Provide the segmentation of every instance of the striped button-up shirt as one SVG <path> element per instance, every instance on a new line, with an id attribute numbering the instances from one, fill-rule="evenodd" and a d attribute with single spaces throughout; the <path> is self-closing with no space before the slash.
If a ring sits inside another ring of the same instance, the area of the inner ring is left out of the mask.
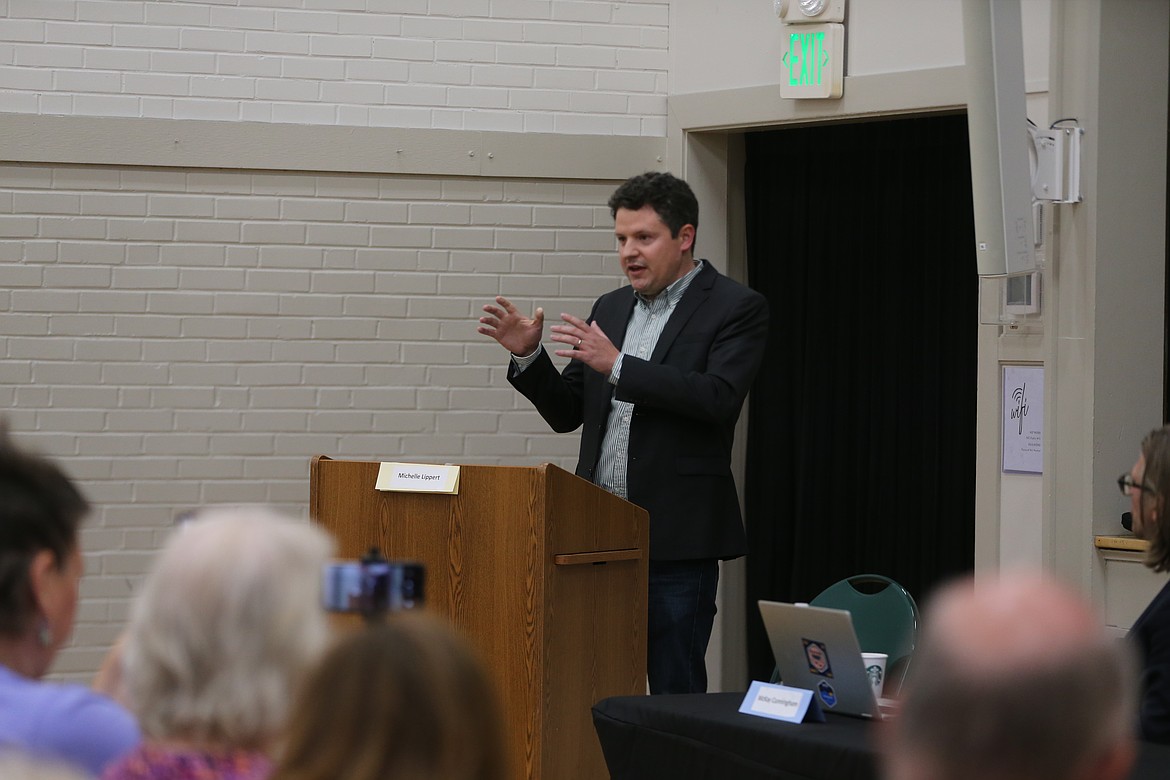
<path id="1" fill-rule="evenodd" d="M 652 299 L 635 293 L 636 301 L 619 355 L 615 362 L 609 378 L 610 384 L 618 385 L 623 357 L 627 354 L 645 360 L 649 359 L 668 320 L 694 278 L 702 268 L 703 260 L 698 260 L 691 271 L 670 285 Z M 628 498 L 628 468 L 629 440 L 634 404 L 618 400 L 615 396 L 612 400 L 594 481 L 604 489 L 623 498 Z"/>

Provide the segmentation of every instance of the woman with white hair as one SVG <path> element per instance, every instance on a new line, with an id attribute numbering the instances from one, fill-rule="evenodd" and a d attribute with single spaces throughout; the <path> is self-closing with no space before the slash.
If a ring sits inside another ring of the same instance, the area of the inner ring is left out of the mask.
<path id="1" fill-rule="evenodd" d="M 145 743 L 103 773 L 104 780 L 174 780 L 190 779 L 259 780 L 271 771 L 269 751 L 285 721 L 289 694 L 323 649 L 328 636 L 328 622 L 320 604 L 320 574 L 333 546 L 322 530 L 259 507 L 205 511 L 178 528 L 154 564 L 134 608 L 123 648 L 122 669 L 124 692 L 142 727 Z"/>

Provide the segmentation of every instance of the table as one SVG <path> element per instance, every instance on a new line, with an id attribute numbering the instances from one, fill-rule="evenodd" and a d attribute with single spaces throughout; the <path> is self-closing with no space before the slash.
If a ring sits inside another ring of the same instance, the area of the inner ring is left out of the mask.
<path id="1" fill-rule="evenodd" d="M 745 693 L 702 694 L 610 697 L 593 706 L 593 721 L 612 780 L 640 780 L 667 776 L 675 780 L 876 780 L 880 777 L 875 743 L 880 723 L 828 713 L 826 723 L 794 724 L 738 713 Z M 1151 780 L 1170 776 L 1170 745 L 1141 744 L 1131 780 Z"/>
<path id="2" fill-rule="evenodd" d="M 593 721 L 612 780 L 630 780 L 661 777 L 703 780 L 877 780 L 878 774 L 874 750 L 870 743 L 874 725 L 867 720 L 828 713 L 824 724 L 794 724 L 738 713 L 745 693 L 717 693 L 611 697 L 593 706 Z"/>

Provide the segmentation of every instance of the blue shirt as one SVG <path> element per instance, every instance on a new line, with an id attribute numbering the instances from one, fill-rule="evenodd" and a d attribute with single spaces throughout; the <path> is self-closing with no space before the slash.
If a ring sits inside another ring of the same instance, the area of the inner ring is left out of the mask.
<path id="1" fill-rule="evenodd" d="M 59 760 L 72 764 L 94 776 L 99 775 L 106 765 L 128 752 L 142 740 L 135 718 L 115 701 L 80 685 L 51 683 L 29 679 L 0 665 L 0 746 L 19 748 L 35 756 Z"/>

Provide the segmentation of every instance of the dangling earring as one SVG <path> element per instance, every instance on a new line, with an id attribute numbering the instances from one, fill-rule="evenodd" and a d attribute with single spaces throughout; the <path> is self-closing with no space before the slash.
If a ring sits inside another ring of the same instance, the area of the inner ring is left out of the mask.
<path id="1" fill-rule="evenodd" d="M 47 621 L 42 620 L 37 630 L 37 638 L 40 646 L 45 647 L 51 646 L 53 639 L 52 631 Z"/>

